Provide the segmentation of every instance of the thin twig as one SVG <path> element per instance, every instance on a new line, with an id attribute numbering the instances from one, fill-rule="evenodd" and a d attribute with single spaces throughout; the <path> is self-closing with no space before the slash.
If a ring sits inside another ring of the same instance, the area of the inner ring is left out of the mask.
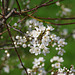
<path id="1" fill-rule="evenodd" d="M 37 20 L 48 24 L 57 25 L 66 25 L 75 24 L 75 22 L 69 23 L 63 23 L 63 24 L 50 22 L 45 21 L 34 17 L 35 16 L 27 15 L 30 17 Z"/>
<path id="2" fill-rule="evenodd" d="M 46 18 L 42 17 L 38 17 L 34 16 L 36 18 L 41 19 L 52 20 L 71 20 L 75 19 L 75 17 L 67 18 L 49 18 L 51 17 Z"/>
<path id="3" fill-rule="evenodd" d="M 25 35 L 25 33 L 24 33 L 20 30 L 17 29 L 13 27 L 8 24 L 9 27 L 22 34 Z"/>
<path id="4" fill-rule="evenodd" d="M 54 23 L 50 22 L 50 24 L 57 25 L 66 25 L 75 24 L 75 22 L 69 23 L 64 23 L 62 24 L 58 23 Z"/>
<path id="5" fill-rule="evenodd" d="M 14 13 L 16 9 L 12 9 L 10 12 L 11 13 L 6 14 L 8 15 L 4 17 L 7 19 Z"/>
<path id="6" fill-rule="evenodd" d="M 49 1 L 40 5 L 33 8 L 26 11 L 24 12 L 29 12 L 34 10 L 38 10 L 37 9 L 42 7 L 47 6 L 48 3 L 53 1 L 54 0 L 49 0 Z M 49 5 L 50 5 L 50 4 L 49 3 Z"/>
<path id="7" fill-rule="evenodd" d="M 14 49 L 14 47 L 5 47 L 3 48 L 4 47 L 0 48 L 0 50 L 5 50 Z M 19 48 L 18 46 L 17 48 Z"/>
<path id="8" fill-rule="evenodd" d="M 49 3 L 53 1 L 54 0 L 49 0 L 48 2 L 44 3 L 33 8 L 22 12 L 22 13 L 29 12 L 39 9 L 39 8 L 51 5 L 56 4 L 54 3 L 59 2 L 57 1 L 56 1 L 52 3 Z M 63 1 L 64 0 L 59 0 L 59 1 Z"/>

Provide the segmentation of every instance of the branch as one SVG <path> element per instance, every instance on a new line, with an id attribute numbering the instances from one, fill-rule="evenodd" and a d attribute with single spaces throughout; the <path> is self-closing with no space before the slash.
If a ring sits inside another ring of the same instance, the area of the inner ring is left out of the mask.
<path id="1" fill-rule="evenodd" d="M 37 20 L 48 24 L 59 25 L 66 25 L 75 24 L 75 22 L 69 23 L 63 23 L 63 24 L 50 22 L 45 21 L 34 17 L 35 16 L 27 15 L 30 17 Z"/>
<path id="2" fill-rule="evenodd" d="M 22 13 L 27 12 L 28 12 L 36 10 L 39 8 L 51 5 L 57 3 L 55 2 L 59 2 L 57 1 L 56 1 L 52 3 L 49 3 L 53 1 L 54 0 L 49 0 L 48 2 L 44 3 L 33 8 L 25 11 Z M 59 0 L 59 1 L 63 1 L 64 0 Z"/>
<path id="3" fill-rule="evenodd" d="M 34 16 L 36 18 L 41 19 L 52 20 L 70 20 L 75 19 L 75 17 L 67 18 L 49 18 L 51 17 L 46 18 L 42 17 L 38 17 Z"/>
<path id="4" fill-rule="evenodd" d="M 20 30 L 17 29 L 13 27 L 8 24 L 8 28 L 9 27 L 22 34 L 25 35 L 25 33 L 24 33 Z"/>
<path id="5" fill-rule="evenodd" d="M 9 2 L 9 0 L 4 0 L 4 9 L 6 15 L 7 13 Z"/>
<path id="6" fill-rule="evenodd" d="M 75 24 L 75 22 L 69 23 L 62 23 L 64 24 L 57 23 L 59 24 L 50 22 L 50 24 L 57 25 L 66 25 Z"/>
<path id="7" fill-rule="evenodd" d="M 2 5 L 3 13 L 2 11 L 3 15 L 5 14 L 4 9 L 4 0 L 2 0 Z"/>
<path id="8" fill-rule="evenodd" d="M 9 14 L 6 14 L 8 15 L 4 17 L 7 19 L 16 11 L 16 9 L 12 9 Z"/>
<path id="9" fill-rule="evenodd" d="M 26 11 L 29 12 L 34 10 L 38 10 L 37 9 L 42 7 L 47 6 L 48 3 L 53 1 L 54 0 L 49 0 L 49 1 L 38 6 L 36 6 L 36 7 Z"/>
<path id="10" fill-rule="evenodd" d="M 21 14 L 21 9 L 19 4 L 18 1 L 19 0 L 16 0 L 17 6 L 18 4 L 19 11 Z"/>
<path id="11" fill-rule="evenodd" d="M 26 67 L 25 68 L 21 60 L 20 55 L 19 55 L 17 50 L 14 44 L 14 42 L 12 38 L 12 36 L 7 24 L 5 23 L 7 30 L 12 42 L 16 53 L 20 61 L 20 62 L 26 73 L 28 75 Z"/>
<path id="12" fill-rule="evenodd" d="M 3 50 L 14 49 L 14 47 L 3 47 L 5 48 L 0 48 L 0 50 Z M 19 48 L 18 46 L 17 48 Z"/>

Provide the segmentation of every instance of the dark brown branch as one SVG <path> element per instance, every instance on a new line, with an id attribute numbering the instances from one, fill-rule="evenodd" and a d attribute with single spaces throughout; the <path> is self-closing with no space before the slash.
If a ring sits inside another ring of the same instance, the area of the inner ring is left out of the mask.
<path id="1" fill-rule="evenodd" d="M 5 10 L 8 10 L 9 2 L 9 0 L 6 0 L 7 4 L 7 9 Z"/>
<path id="2" fill-rule="evenodd" d="M 60 2 L 65 0 L 59 0 L 57 1 L 56 1 L 52 3 L 47 4 L 46 6 L 52 5 L 59 1 Z"/>
<path id="3" fill-rule="evenodd" d="M 4 0 L 2 0 L 2 10 L 3 8 L 2 15 L 4 15 L 5 14 L 4 9 Z"/>
<path id="4" fill-rule="evenodd" d="M 56 1 L 52 3 L 49 3 L 53 1 L 54 0 L 49 0 L 49 1 L 43 4 L 37 6 L 31 9 L 25 11 L 23 12 L 28 12 L 36 10 L 42 7 L 48 6 L 56 3 L 57 2 L 59 2 L 57 1 Z M 64 0 L 59 0 L 59 1 L 63 1 Z"/>
<path id="5" fill-rule="evenodd" d="M 16 0 L 17 6 L 18 4 L 19 11 L 21 14 L 21 10 L 18 0 Z"/>
<path id="6" fill-rule="evenodd" d="M 66 25 L 75 24 L 75 22 L 69 23 L 62 23 L 64 24 L 57 23 L 59 24 L 50 22 L 50 24 L 57 25 Z"/>
<path id="7" fill-rule="evenodd" d="M 14 44 L 14 41 L 13 41 L 11 33 L 7 24 L 5 24 L 9 35 L 13 44 L 15 51 L 20 61 L 20 62 L 26 73 L 28 75 L 26 67 L 25 68 L 22 62 L 19 54 Z"/>
<path id="8" fill-rule="evenodd" d="M 24 33 L 20 30 L 17 29 L 13 27 L 8 24 L 9 27 L 22 34 L 25 35 L 25 33 Z"/>
<path id="9" fill-rule="evenodd" d="M 52 3 L 49 3 L 53 1 L 54 0 L 50 0 L 47 2 L 35 7 L 35 8 L 30 9 L 25 11 L 20 9 L 20 6 L 17 0 L 16 0 L 20 13 L 15 10 L 16 11 L 10 10 L 14 12 L 14 16 L 15 15 L 25 14 L 25 12 L 29 12 L 35 10 L 37 10 L 39 8 L 50 5 L 55 4 L 57 2 L 59 1 L 57 1 Z M 12 14 L 11 12 L 7 15 Z M 59 0 L 62 1 L 64 0 Z M 9 17 L 10 17 L 10 16 L 9 15 Z"/>
<path id="10" fill-rule="evenodd" d="M 50 22 L 45 21 L 34 17 L 35 16 L 27 15 L 30 17 L 37 20 L 48 24 L 59 25 L 66 25 L 75 24 L 75 22 L 69 23 L 63 23 L 63 24 Z"/>
<path id="11" fill-rule="evenodd" d="M 4 10 L 4 0 L 2 0 L 2 7 Z"/>
<path id="12" fill-rule="evenodd" d="M 37 9 L 42 7 L 47 6 L 48 3 L 54 1 L 52 0 L 47 1 L 49 2 L 44 3 L 33 8 L 25 11 L 23 13 L 32 11 L 37 10 Z M 50 4 L 49 3 L 49 5 L 50 5 Z"/>
<path id="13" fill-rule="evenodd" d="M 71 20 L 75 19 L 75 17 L 69 18 L 49 18 L 51 17 L 46 18 L 42 17 L 38 17 L 34 16 L 36 18 L 41 19 L 52 20 Z"/>
<path id="14" fill-rule="evenodd" d="M 4 0 L 4 9 L 6 15 L 7 13 L 9 2 L 9 0 Z"/>

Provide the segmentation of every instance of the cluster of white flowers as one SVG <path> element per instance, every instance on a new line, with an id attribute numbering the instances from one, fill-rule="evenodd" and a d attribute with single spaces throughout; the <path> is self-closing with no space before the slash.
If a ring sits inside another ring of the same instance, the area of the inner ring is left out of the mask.
<path id="1" fill-rule="evenodd" d="M 52 64 L 53 62 L 52 67 L 59 68 L 60 68 L 60 66 L 61 64 L 59 63 L 64 62 L 63 58 L 58 56 L 54 56 L 54 57 L 50 59 L 50 61 Z M 53 63 L 54 62 L 56 63 Z"/>
<path id="2" fill-rule="evenodd" d="M 59 69 L 58 70 L 58 74 L 56 75 L 62 75 L 60 74 L 65 75 L 74 75 L 73 68 L 72 66 L 70 69 L 68 69 L 64 67 Z"/>
<path id="3" fill-rule="evenodd" d="M 65 42 L 65 39 L 62 39 L 54 34 L 52 34 L 52 31 L 55 29 L 50 25 L 44 26 L 43 23 L 38 21 L 34 19 L 30 20 L 28 20 L 26 21 L 26 25 L 30 27 L 29 28 L 28 30 L 30 31 L 27 31 L 27 35 L 29 36 L 30 44 L 27 45 L 32 49 L 29 50 L 30 52 L 35 54 L 36 55 L 43 53 L 45 56 L 47 52 L 48 54 L 50 52 L 49 48 L 50 46 L 55 47 L 56 45 L 56 50 L 59 50 L 58 54 L 61 55 L 63 55 L 64 51 L 65 53 L 64 49 L 61 48 L 65 46 L 64 45 L 68 44 Z"/>
<path id="4" fill-rule="evenodd" d="M 51 40 L 49 35 L 50 35 L 49 29 L 50 30 L 51 29 L 52 30 L 53 29 L 52 26 L 48 26 L 47 29 L 45 26 L 41 25 L 38 26 L 40 27 L 34 27 L 36 28 L 28 33 L 30 34 L 27 34 L 31 37 L 30 41 L 31 39 L 30 44 L 30 49 L 31 47 L 30 51 L 31 53 L 35 53 L 35 55 L 37 55 L 41 53 L 44 53 L 44 54 L 49 53 L 49 48 L 46 47 L 49 45 L 49 44 Z M 41 51 L 42 49 L 42 52 Z"/>
<path id="5" fill-rule="evenodd" d="M 43 53 L 41 54 L 47 55 L 45 54 L 50 53 L 50 47 L 55 47 L 56 51 L 58 51 L 58 55 L 63 55 L 64 52 L 65 54 L 65 49 L 64 51 L 63 47 L 68 44 L 65 42 L 65 39 L 61 38 L 53 33 L 51 32 L 55 29 L 50 25 L 45 26 L 44 27 L 43 22 L 40 22 L 34 19 L 31 20 L 27 20 L 25 26 L 29 27 L 28 28 L 28 31 L 26 31 L 25 36 L 20 36 L 18 35 L 16 36 L 14 44 L 15 44 L 15 47 L 18 47 L 20 45 L 24 48 L 29 47 L 30 48 L 29 51 L 32 55 L 33 54 L 37 55 Z M 44 61 L 45 61 L 43 57 L 39 57 L 39 59 L 34 59 L 33 65 L 34 64 L 31 70 L 29 67 L 27 70 L 29 74 L 34 75 L 36 75 L 38 72 L 38 75 L 46 75 L 47 72 L 45 71 L 44 66 Z M 63 62 L 64 61 L 62 57 L 56 56 L 55 56 L 49 61 L 53 64 L 51 66 L 54 68 L 61 68 L 61 62 Z"/>
<path id="6" fill-rule="evenodd" d="M 41 25 L 39 26 L 43 25 L 43 22 L 40 22 L 34 19 L 30 19 L 32 20 L 27 20 L 26 23 L 27 26 L 29 26 L 29 30 L 30 30 L 35 27 L 39 25 Z"/>
<path id="7" fill-rule="evenodd" d="M 27 41 L 25 36 L 22 37 L 22 36 L 17 35 L 16 38 L 16 40 L 14 40 L 15 47 L 18 47 L 20 45 L 24 48 L 28 47 L 27 46 L 26 43 Z"/>
<path id="8" fill-rule="evenodd" d="M 74 75 L 74 70 L 73 72 L 74 68 L 75 67 L 71 67 L 70 69 L 68 69 L 65 67 L 61 68 L 59 68 L 57 72 L 57 75 Z M 51 75 L 54 75 L 54 72 L 51 72 Z"/>
<path id="9" fill-rule="evenodd" d="M 55 29 L 50 25 L 52 24 L 48 25 L 44 25 L 43 22 L 36 21 L 40 19 L 35 20 L 37 19 L 30 19 L 32 20 L 27 20 L 25 23 L 24 27 L 28 28 L 26 32 L 27 33 L 23 33 L 26 35 L 20 36 L 22 35 L 18 36 L 20 35 L 15 36 L 15 39 L 13 36 L 14 44 L 16 48 L 22 46 L 24 48 L 29 47 L 29 51 L 31 54 L 35 54 L 36 56 L 40 54 L 42 54 L 47 55 L 45 54 L 50 53 L 51 49 L 51 47 L 54 47 L 57 52 L 58 50 L 58 55 L 61 55 L 62 56 L 65 51 L 63 48 L 63 47 L 68 44 L 66 43 L 64 38 L 60 38 L 60 37 L 53 33 L 51 32 Z M 31 68 L 27 68 L 28 75 L 47 75 L 48 73 L 50 74 L 51 72 L 51 75 L 75 75 L 74 73 L 75 73 L 74 67 L 72 66 L 71 65 L 70 69 L 68 69 L 64 67 L 62 69 L 62 62 L 64 62 L 63 58 L 58 56 L 52 56 L 54 57 L 50 59 L 50 64 L 49 68 L 51 67 L 52 69 L 51 70 L 49 69 L 45 70 L 44 65 L 45 67 L 45 62 L 44 64 L 45 59 L 43 57 L 39 57 L 38 59 L 36 58 L 34 59 L 32 68 L 30 69 Z M 61 12 L 60 10 L 56 15 L 62 17 L 66 16 L 64 17 L 66 17 L 70 15 L 71 9 L 65 7 L 62 3 L 62 6 L 59 1 L 55 3 L 57 4 L 56 5 L 60 7 L 61 8 Z M 8 64 L 4 64 L 8 62 L 6 61 L 9 56 L 10 58 L 10 54 L 6 49 L 5 51 L 6 57 L 2 57 L 1 59 L 3 62 L 4 63 L 0 66 L 4 66 L 1 68 L 5 71 L 3 72 L 9 73 L 10 69 L 10 66 Z M 29 9 L 29 6 L 30 0 L 22 0 L 23 5 L 25 6 L 24 10 L 22 10 L 22 12 Z M 18 23 L 14 23 L 13 27 L 15 28 L 18 27 L 22 27 L 20 22 L 20 24 L 17 24 L 22 20 L 18 19 Z M 63 31 L 59 33 L 63 36 L 64 35 L 65 37 L 68 33 L 67 29 L 63 29 Z M 24 67 L 20 64 L 19 64 L 16 66 L 20 69 L 21 69 Z M 72 35 L 75 40 L 75 30 L 74 30 Z M 22 70 L 22 75 L 26 74 L 25 73 L 25 70 Z M 3 38 L 3 36 L 0 37 L 2 40 Z M 23 59 L 26 56 L 22 56 Z M 54 20 L 57 22 L 58 22 L 58 20 Z M 0 0 L 1 2 L 3 1 L 1 0 Z M 10 8 L 7 9 L 10 10 Z M 20 60 L 15 60 L 18 61 Z M 33 9 L 35 9 L 34 7 Z"/>
<path id="10" fill-rule="evenodd" d="M 39 57 L 39 59 L 37 59 L 35 58 L 34 60 L 32 69 L 29 69 L 28 67 L 27 72 L 32 75 L 36 75 L 38 72 L 38 75 L 46 75 L 46 71 L 44 69 L 44 61 L 45 61 L 43 57 Z"/>

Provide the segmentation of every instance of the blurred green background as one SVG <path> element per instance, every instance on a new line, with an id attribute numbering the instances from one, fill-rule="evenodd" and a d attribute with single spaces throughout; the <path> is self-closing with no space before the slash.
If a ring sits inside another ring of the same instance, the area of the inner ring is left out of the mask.
<path id="1" fill-rule="evenodd" d="M 50 58 L 52 58 L 55 54 L 56 56 L 56 52 L 54 48 L 51 48 L 50 53 L 45 56 L 44 55 L 34 56 L 34 54 L 31 54 L 27 51 L 29 50 L 28 48 L 24 49 L 25 48 L 20 48 L 18 49 L 17 49 L 25 66 L 26 67 L 32 68 L 30 67 L 32 67 L 32 63 L 34 59 L 34 58 L 38 58 L 39 56 L 43 57 L 42 56 L 46 59 L 45 64 L 46 65 L 45 68 L 46 70 L 48 66 L 49 67 L 50 62 Z M 70 37 L 66 39 L 67 44 L 68 43 L 64 48 L 66 52 L 63 56 L 64 60 L 63 66 L 67 67 L 69 68 L 71 64 L 72 66 L 72 63 L 75 67 L 75 38 L 74 40 L 72 36 L 70 36 Z M 0 70 L 1 74 L 0 75 L 21 75 L 22 70 L 20 69 L 18 69 L 17 65 L 20 64 L 20 63 L 16 54 L 14 50 L 15 49 L 11 49 L 7 51 L 10 53 L 10 58 L 4 63 L 8 63 L 9 66 L 10 64 L 10 68 L 11 68 L 9 73 L 5 73 L 1 67 L 0 65 Z M 34 14 L 35 16 L 46 17 L 50 17 L 55 18 L 57 17 L 56 14 L 60 9 L 60 7 L 58 6 L 55 5 L 57 4 L 54 4 L 52 5 L 38 9 L 38 11 Z M 75 0 L 65 0 L 60 3 L 66 5 L 64 6 L 71 9 L 72 10 L 71 15 L 70 17 L 74 17 L 75 15 Z M 8 38 L 9 36 L 7 32 L 2 35 L 3 37 L 3 39 L 0 39 L 0 45 L 2 45 L 2 43 L 7 44 L 11 43 L 11 42 L 10 38 Z M 61 26 L 60 28 L 61 32 L 63 29 L 68 29 L 68 34 L 70 34 L 75 28 L 75 24 L 73 25 L 69 25 Z M 30 8 L 34 7 L 42 2 L 44 0 L 31 0 L 30 4 Z M 0 59 L 5 55 L 4 51 L 6 50 L 0 50 Z M 20 33 L 16 32 L 12 29 L 11 30 L 12 36 L 16 36 L 16 35 Z M 16 16 L 11 23 L 12 26 L 15 22 L 17 22 L 18 18 L 17 16 Z M 22 4 L 22 0 L 18 0 L 22 10 L 25 6 L 23 5 Z M 75 20 L 71 20 L 67 21 L 68 20 L 64 21 L 60 21 L 60 23 L 69 22 L 74 22 Z M 17 8 L 16 2 L 15 2 L 12 8 L 13 10 L 13 8 Z M 1 60 L 0 61 L 1 66 L 3 62 L 2 60 Z M 22 31 L 24 32 L 26 28 L 24 29 L 23 27 Z M 59 35 L 58 32 L 53 32 L 56 33 L 58 35 Z M 50 22 L 52 21 L 49 20 L 45 20 Z M 56 30 L 56 26 L 52 25 L 54 27 L 55 27 Z M 6 28 L 2 29 L 5 30 L 6 30 Z M 10 18 L 8 21 L 9 23 Z M 11 1 L 13 0 L 9 0 Z M 45 0 L 47 1 L 49 0 Z M 54 0 L 56 1 L 58 0 Z M 1 13 L 1 9 L 0 11 Z M 52 22 L 54 22 L 53 20 Z M 51 69 L 51 66 L 50 67 Z"/>

